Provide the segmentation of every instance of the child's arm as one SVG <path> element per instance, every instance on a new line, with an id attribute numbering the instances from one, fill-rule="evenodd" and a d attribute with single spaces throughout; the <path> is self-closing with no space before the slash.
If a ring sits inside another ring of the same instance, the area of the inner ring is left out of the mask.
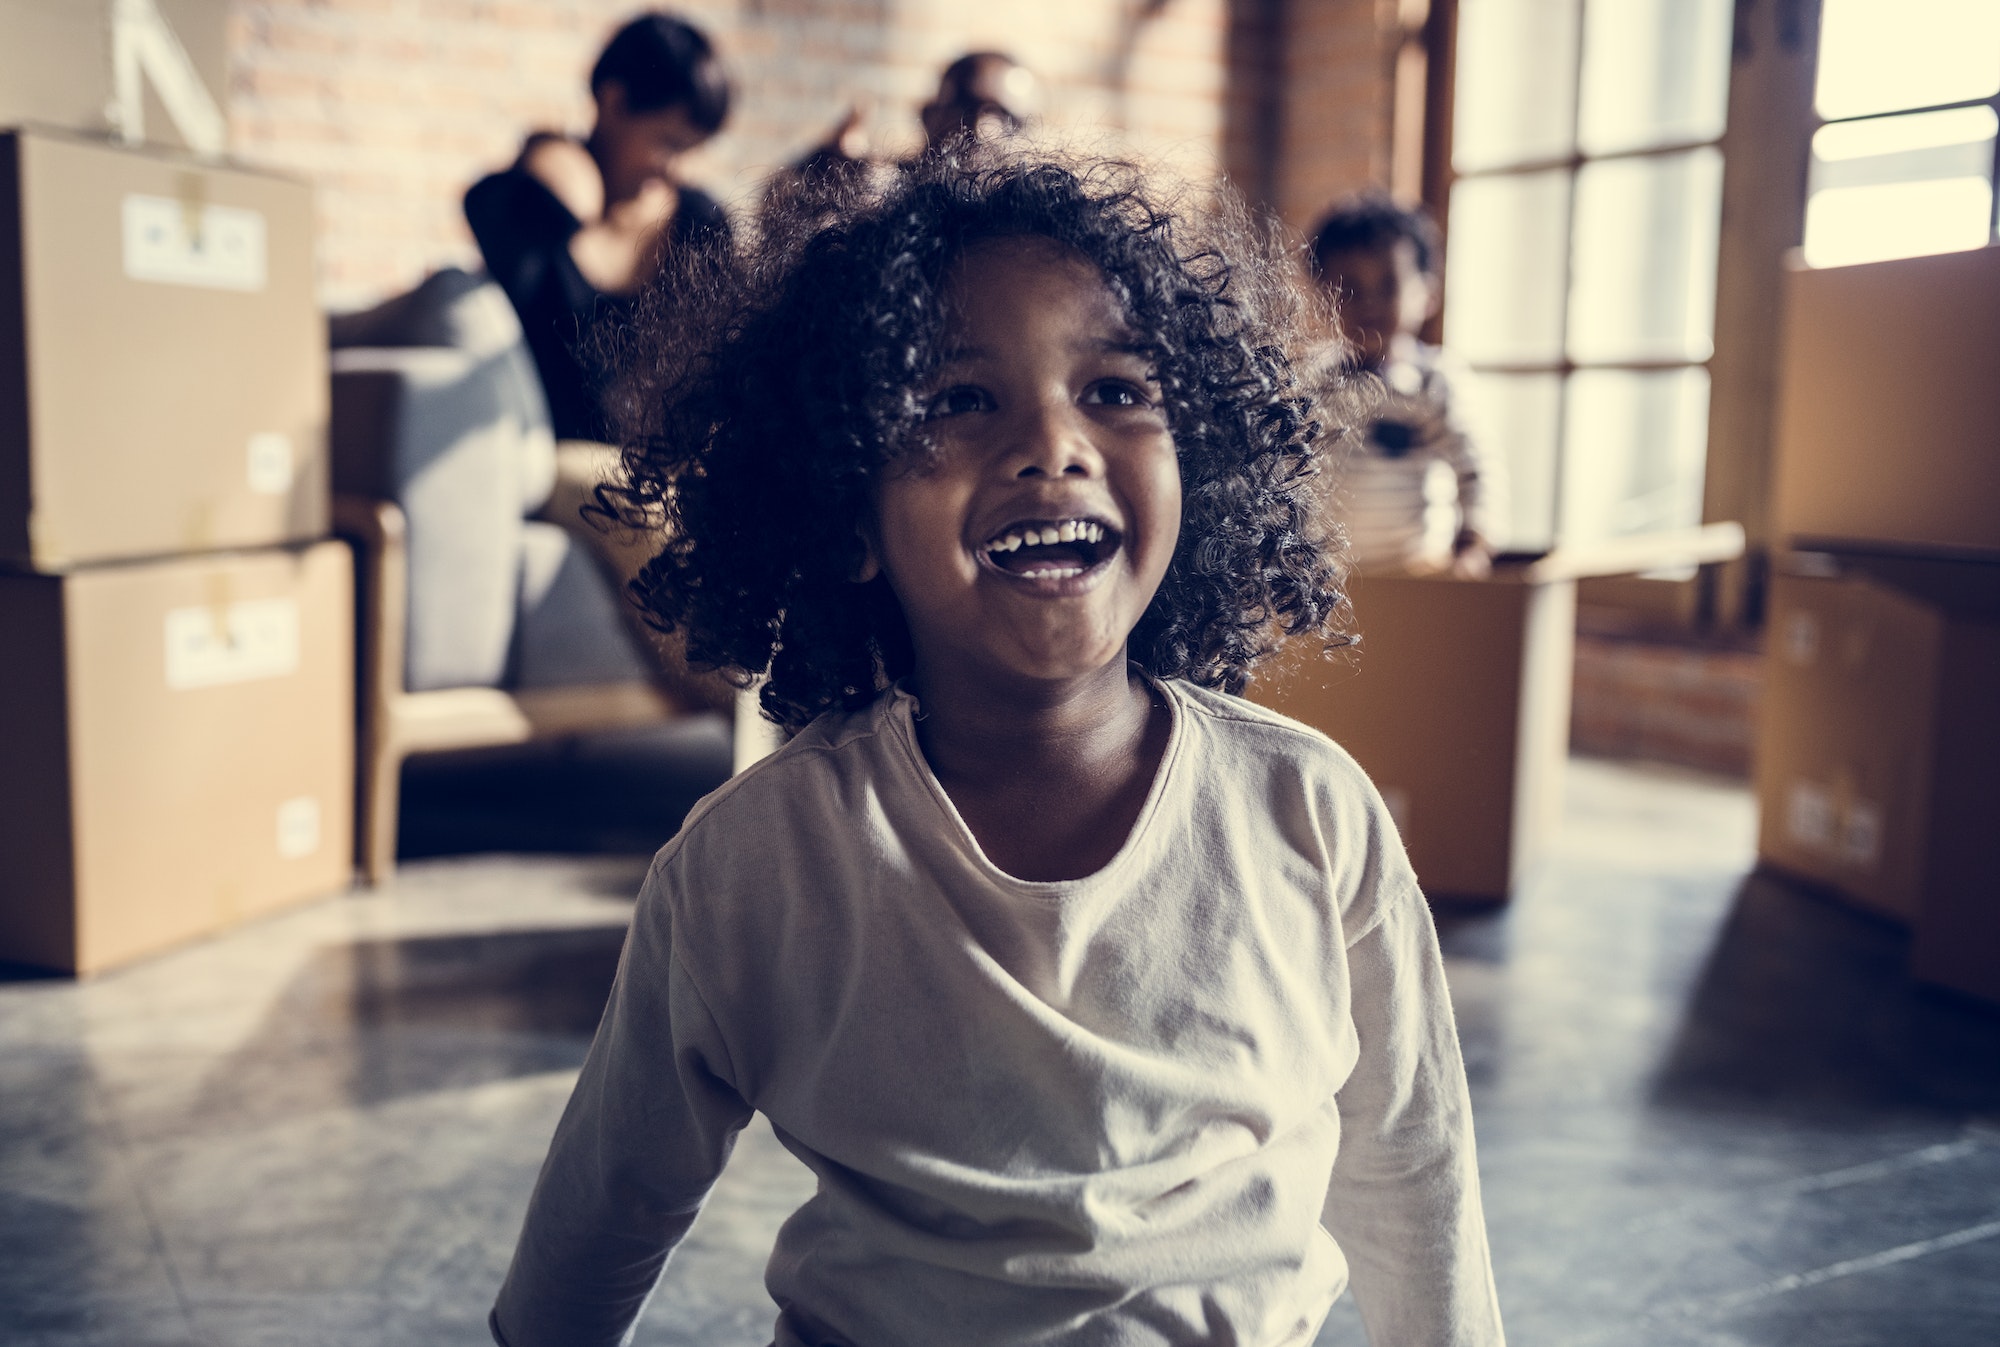
<path id="1" fill-rule="evenodd" d="M 1499 1347 L 1503 1340 L 1479 1195 L 1468 1092 L 1434 928 L 1422 895 L 1411 884 L 1386 902 L 1380 921 L 1348 949 L 1353 1018 L 1361 1044 L 1356 1068 L 1337 1096 L 1343 1132 L 1323 1217 L 1349 1261 L 1352 1287 L 1374 1347 Z"/>
<path id="2" fill-rule="evenodd" d="M 1482 578 L 1489 573 L 1492 548 L 1488 519 L 1493 507 L 1493 464 L 1483 451 L 1469 414 L 1466 372 L 1446 353 L 1433 373 L 1434 393 L 1443 415 L 1443 424 L 1434 449 L 1450 467 L 1456 479 L 1459 523 L 1452 545 L 1453 571 L 1463 578 Z"/>
<path id="3" fill-rule="evenodd" d="M 603 1019 L 542 1168 L 514 1258 L 490 1320 L 495 1341 L 509 1347 L 609 1347 L 620 1342 L 654 1286 L 669 1253 L 686 1234 L 752 1111 L 730 1084 L 728 1050 L 696 987 L 673 951 L 671 917 L 658 865 L 643 890 Z"/>

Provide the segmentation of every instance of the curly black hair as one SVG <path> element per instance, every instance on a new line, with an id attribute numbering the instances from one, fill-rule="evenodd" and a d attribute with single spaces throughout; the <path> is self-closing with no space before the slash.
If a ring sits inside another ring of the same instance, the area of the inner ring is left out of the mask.
<path id="1" fill-rule="evenodd" d="M 878 480 L 928 453 L 921 395 L 940 364 L 946 312 L 940 297 L 954 262 L 974 242 L 1043 235 L 1094 263 L 1153 361 L 1184 481 L 1182 527 L 1168 572 L 1130 639 L 1130 656 L 1149 673 L 1240 693 L 1254 664 L 1287 635 L 1314 634 L 1341 645 L 1347 612 L 1339 536 L 1322 525 L 1311 481 L 1332 438 L 1322 420 L 1328 394 L 1310 389 L 1289 354 L 1300 304 L 1295 267 L 1228 202 L 1178 213 L 1149 191 L 1132 165 L 957 143 L 911 162 L 834 180 L 803 181 L 768 198 L 756 237 L 674 258 L 618 339 L 611 413 L 625 427 L 625 481 L 599 490 L 599 509 L 625 523 L 658 529 L 667 541 L 631 589 L 656 628 L 684 636 L 689 661 L 747 687 L 761 675 L 764 713 L 792 729 L 831 709 L 864 707 L 912 667 L 910 636 L 885 578 L 855 584 Z"/>
<path id="2" fill-rule="evenodd" d="M 1309 253 L 1315 272 L 1324 275 L 1329 257 L 1350 250 L 1384 248 L 1403 240 L 1411 243 L 1417 268 L 1425 276 L 1435 277 L 1440 272 L 1441 240 L 1435 221 L 1423 207 L 1404 207 L 1380 192 L 1369 192 L 1345 198 L 1331 210 L 1316 230 Z"/>

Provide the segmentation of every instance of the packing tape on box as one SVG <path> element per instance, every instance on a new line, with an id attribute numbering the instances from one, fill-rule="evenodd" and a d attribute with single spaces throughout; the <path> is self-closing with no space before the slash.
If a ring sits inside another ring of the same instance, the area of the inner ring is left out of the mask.
<path id="1" fill-rule="evenodd" d="M 183 518 L 182 537 L 185 551 L 200 552 L 214 550 L 216 530 L 214 522 L 215 506 L 213 501 L 204 500 L 189 507 Z"/>
<path id="2" fill-rule="evenodd" d="M 200 251 L 208 241 L 204 236 L 204 212 L 207 205 L 206 183 L 198 173 L 183 172 L 177 175 L 177 196 L 181 206 L 184 234 L 196 251 Z"/>

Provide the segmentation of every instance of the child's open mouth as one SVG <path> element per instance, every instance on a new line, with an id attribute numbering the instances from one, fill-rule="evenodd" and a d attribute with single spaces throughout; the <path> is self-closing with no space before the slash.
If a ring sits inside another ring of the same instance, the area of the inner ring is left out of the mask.
<path id="1" fill-rule="evenodd" d="M 1025 521 L 1009 525 L 985 544 L 981 552 L 987 564 L 1007 575 L 1030 581 L 1058 581 L 1082 576 L 1116 555 L 1123 538 L 1116 528 L 1100 520 L 1085 518 Z"/>

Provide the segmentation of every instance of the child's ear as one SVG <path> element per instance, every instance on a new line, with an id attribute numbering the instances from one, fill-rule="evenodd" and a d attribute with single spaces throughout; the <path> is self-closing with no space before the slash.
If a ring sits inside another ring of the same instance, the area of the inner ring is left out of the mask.
<path id="1" fill-rule="evenodd" d="M 860 545 L 860 556 L 851 573 L 850 580 L 857 584 L 866 584 L 881 574 L 881 567 L 875 545 L 868 529 L 857 529 L 857 540 Z"/>

